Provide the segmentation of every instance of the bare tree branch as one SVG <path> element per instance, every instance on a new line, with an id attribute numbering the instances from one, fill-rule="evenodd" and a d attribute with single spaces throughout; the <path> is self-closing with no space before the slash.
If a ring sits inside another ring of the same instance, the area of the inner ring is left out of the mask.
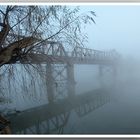
<path id="1" fill-rule="evenodd" d="M 26 54 L 30 51 L 36 46 L 52 38 L 57 35 L 63 30 L 66 28 L 76 20 L 81 16 L 77 16 L 76 18 L 68 23 L 64 26 L 58 31 L 54 34 L 43 40 L 31 47 L 27 50 L 25 54 Z"/>
<path id="2" fill-rule="evenodd" d="M 12 29 L 19 24 L 28 17 L 30 13 L 28 12 L 26 16 L 24 17 L 19 21 L 10 28 Z M 29 11 L 32 12 L 37 8 L 35 7 L 31 10 L 33 11 Z"/>
<path id="3" fill-rule="evenodd" d="M 5 16 L 5 14 L 0 8 L 0 12 Z"/>

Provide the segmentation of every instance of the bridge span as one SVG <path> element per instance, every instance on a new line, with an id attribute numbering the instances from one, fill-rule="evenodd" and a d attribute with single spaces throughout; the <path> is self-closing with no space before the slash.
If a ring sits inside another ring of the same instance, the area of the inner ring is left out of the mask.
<path id="1" fill-rule="evenodd" d="M 49 102 L 53 102 L 55 99 L 56 94 L 61 94 L 65 92 L 69 97 L 71 97 L 75 95 L 75 83 L 76 85 L 74 74 L 74 66 L 75 64 L 86 65 L 84 64 L 93 65 L 99 65 L 99 73 L 100 77 L 102 77 L 104 72 L 104 67 L 108 66 L 111 70 L 111 72 L 114 76 L 115 78 L 116 72 L 116 68 L 119 57 L 119 54 L 115 51 L 102 51 L 86 48 L 80 47 L 78 46 L 72 49 L 67 48 L 62 45 L 61 43 L 52 41 L 48 41 L 32 49 L 25 58 L 21 59 L 20 63 L 25 64 L 46 64 L 46 75 L 47 93 Z M 56 89 L 58 90 L 56 92 L 55 88 Z"/>
<path id="2" fill-rule="evenodd" d="M 49 41 L 47 42 L 42 44 L 38 46 L 31 50 L 29 54 L 27 55 L 26 59 L 23 58 L 20 63 L 41 63 L 54 63 L 52 64 L 60 63 L 64 64 L 64 63 L 83 64 L 95 64 L 108 65 L 112 65 L 116 64 L 119 57 L 119 55 L 115 50 L 109 51 L 101 51 L 88 48 L 80 47 L 78 46 L 72 49 L 66 48 L 60 43 L 58 42 Z"/>

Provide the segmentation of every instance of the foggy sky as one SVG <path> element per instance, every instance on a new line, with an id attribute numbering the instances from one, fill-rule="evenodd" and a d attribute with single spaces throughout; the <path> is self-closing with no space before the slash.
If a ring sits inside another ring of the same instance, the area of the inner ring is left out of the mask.
<path id="1" fill-rule="evenodd" d="M 96 49 L 105 50 L 111 49 L 115 49 L 125 56 L 126 57 L 132 57 L 139 58 L 140 60 L 140 54 L 139 56 L 140 50 L 140 5 L 94 5 L 90 6 L 81 6 L 81 9 L 85 11 L 94 10 L 97 16 L 96 18 L 95 16 L 96 25 L 93 24 L 87 27 L 87 32 L 89 36 L 89 43 L 88 47 Z"/>

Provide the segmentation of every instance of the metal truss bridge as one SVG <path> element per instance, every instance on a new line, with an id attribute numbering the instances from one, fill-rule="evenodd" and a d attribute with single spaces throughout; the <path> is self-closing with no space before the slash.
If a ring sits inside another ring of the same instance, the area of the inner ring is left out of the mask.
<path id="1" fill-rule="evenodd" d="M 99 65 L 99 74 L 101 78 L 104 72 L 104 67 L 109 67 L 113 76 L 114 74 L 114 78 L 116 74 L 116 66 L 119 58 L 119 54 L 115 51 L 102 51 L 86 48 L 80 47 L 76 47 L 70 50 L 67 49 L 69 48 L 65 48 L 62 44 L 58 42 L 49 41 L 45 43 L 44 43 L 39 46 L 36 47 L 27 55 L 26 59 L 22 59 L 19 63 L 26 64 L 30 64 L 28 63 L 35 64 L 46 64 L 46 77 L 47 91 L 48 99 L 49 103 L 54 101 L 56 96 L 59 95 L 63 96 L 63 97 L 67 96 L 71 97 L 75 95 L 75 84 L 76 84 L 74 76 L 74 64 L 80 65 L 78 64 L 85 65 L 85 64 L 92 65 Z"/>
<path id="2" fill-rule="evenodd" d="M 86 48 L 80 47 L 76 47 L 70 50 L 67 49 L 69 48 L 65 48 L 62 44 L 58 42 L 49 41 L 45 43 L 44 43 L 37 47 L 32 50 L 25 59 L 22 60 L 21 63 L 42 63 L 51 63 L 56 64 L 60 63 L 65 64 L 63 63 L 81 64 L 96 64 L 109 65 L 113 65 L 116 61 L 117 60 L 119 55 L 117 52 L 113 51 L 102 51 Z"/>

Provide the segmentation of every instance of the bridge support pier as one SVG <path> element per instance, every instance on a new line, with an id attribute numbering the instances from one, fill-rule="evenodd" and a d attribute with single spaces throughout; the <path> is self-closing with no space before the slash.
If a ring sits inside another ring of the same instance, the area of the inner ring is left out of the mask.
<path id="1" fill-rule="evenodd" d="M 51 63 L 47 63 L 46 70 L 46 78 L 47 90 L 47 94 L 49 103 L 52 103 L 54 100 L 54 82 L 53 75 L 52 64 Z"/>
<path id="2" fill-rule="evenodd" d="M 74 72 L 74 64 L 70 63 L 67 63 L 67 83 L 68 95 L 69 97 L 73 97 L 75 94 L 75 85 Z"/>
<path id="3" fill-rule="evenodd" d="M 116 86 L 117 82 L 117 67 L 116 66 L 112 66 L 112 76 L 113 82 L 112 83 L 113 85 L 112 86 L 116 87 L 117 85 Z"/>
<path id="4" fill-rule="evenodd" d="M 117 67 L 113 65 L 109 66 L 99 65 L 99 83 L 101 87 L 106 87 L 107 83 L 106 83 L 105 79 L 108 79 L 108 83 L 110 83 L 110 87 L 111 87 L 115 88 L 117 83 Z"/>
<path id="5" fill-rule="evenodd" d="M 103 70 L 103 66 L 101 65 L 99 65 L 99 83 L 102 88 L 103 86 L 103 72 L 104 74 Z"/>

